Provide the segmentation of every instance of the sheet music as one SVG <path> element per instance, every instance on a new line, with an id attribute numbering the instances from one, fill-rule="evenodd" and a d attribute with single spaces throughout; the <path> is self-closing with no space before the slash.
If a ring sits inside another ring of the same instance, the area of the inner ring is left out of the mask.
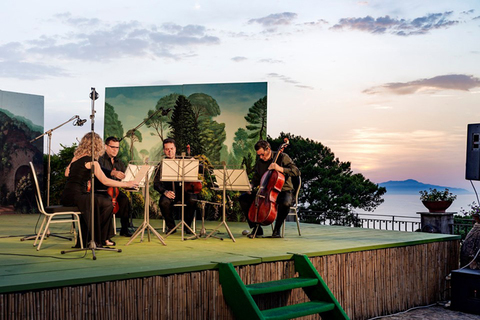
<path id="1" fill-rule="evenodd" d="M 244 169 L 214 169 L 213 171 L 218 187 L 214 189 L 220 190 L 223 189 L 224 184 L 225 186 L 226 190 L 233 191 L 251 191 L 251 188 L 247 173 Z"/>
<path id="2" fill-rule="evenodd" d="M 163 159 L 162 163 L 161 176 L 161 181 L 182 181 L 182 172 L 183 170 L 183 181 L 190 182 L 195 182 L 202 181 L 198 179 L 199 169 L 199 160 L 195 159 Z"/>
<path id="3" fill-rule="evenodd" d="M 155 166 L 147 165 L 146 164 L 142 165 L 138 165 L 128 164 L 127 168 L 125 172 L 125 178 L 121 181 L 135 181 L 135 183 L 137 183 L 139 187 L 144 187 L 145 183 L 145 179 L 147 172 L 148 174 L 149 180 L 154 172 Z"/>

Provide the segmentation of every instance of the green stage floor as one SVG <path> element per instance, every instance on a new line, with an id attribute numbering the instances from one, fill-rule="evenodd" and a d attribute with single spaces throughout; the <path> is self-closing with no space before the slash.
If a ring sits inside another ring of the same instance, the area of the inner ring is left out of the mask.
<path id="1" fill-rule="evenodd" d="M 22 237 L 33 233 L 39 215 L 0 214 L 0 293 L 76 285 L 149 276 L 170 274 L 214 269 L 217 262 L 231 262 L 236 265 L 241 265 L 290 259 L 293 252 L 310 256 L 318 256 L 348 252 L 412 245 L 430 242 L 460 239 L 449 235 L 376 230 L 335 226 L 325 226 L 309 224 L 301 224 L 302 237 L 298 235 L 295 222 L 287 222 L 286 237 L 279 239 L 266 238 L 250 239 L 242 235 L 242 230 L 247 229 L 247 223 L 232 222 L 228 223 L 236 242 L 228 238 L 225 228 L 221 225 L 218 236 L 225 237 L 224 241 L 212 238 L 182 241 L 180 231 L 165 239 L 166 247 L 152 234 L 150 243 L 146 235 L 142 243 L 139 236 L 129 246 L 125 246 L 129 238 L 117 236 L 113 238 L 121 252 L 96 251 L 97 260 L 93 260 L 91 251 L 70 253 L 62 255 L 60 251 L 69 249 L 74 243 L 67 240 L 51 237 L 44 241 L 40 251 L 36 251 L 32 241 L 19 241 Z M 51 233 L 65 233 L 69 231 L 67 223 L 51 226 Z M 152 226 L 161 232 L 162 220 L 150 220 Z M 207 233 L 217 226 L 219 222 L 206 222 Z M 134 220 L 134 225 L 139 226 L 143 220 Z M 270 234 L 271 226 L 263 228 Z"/>

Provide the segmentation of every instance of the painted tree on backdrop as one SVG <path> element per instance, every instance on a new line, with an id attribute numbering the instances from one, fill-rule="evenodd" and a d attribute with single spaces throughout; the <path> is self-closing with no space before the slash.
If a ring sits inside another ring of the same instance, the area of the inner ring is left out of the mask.
<path id="1" fill-rule="evenodd" d="M 244 118 L 249 124 L 245 127 L 249 132 L 248 138 L 252 139 L 256 141 L 266 138 L 266 133 L 267 111 L 267 98 L 266 96 L 255 102 L 253 106 L 249 108 L 248 114 Z"/>
<path id="2" fill-rule="evenodd" d="M 145 123 L 146 127 L 155 129 L 155 133 L 151 132 L 150 135 L 158 135 L 161 141 L 168 137 L 166 135 L 168 128 L 168 122 L 171 118 L 171 111 L 166 115 L 162 115 L 162 113 L 159 113 L 154 116 Z M 151 117 L 150 116 L 161 108 L 164 110 L 170 109 L 174 109 L 177 100 L 180 94 L 173 93 L 163 97 L 158 100 L 156 105 L 154 109 L 148 111 L 147 118 Z"/>
<path id="3" fill-rule="evenodd" d="M 118 118 L 118 114 L 115 111 L 113 106 L 108 103 L 105 103 L 105 110 L 104 131 L 107 135 L 104 136 L 105 139 L 110 136 L 114 136 L 120 139 L 124 136 L 124 131 L 122 123 Z M 130 156 L 130 148 L 128 143 L 126 139 L 123 139 L 120 143 L 120 147 L 119 151 L 118 156 L 123 163 L 127 163 L 131 160 L 129 154 Z"/>
<path id="4" fill-rule="evenodd" d="M 184 95 L 180 95 L 177 100 L 172 115 L 171 120 L 169 123 L 171 130 L 171 135 L 175 140 L 178 153 L 185 152 L 187 145 L 190 145 L 192 154 L 194 155 L 203 154 L 203 148 L 198 138 L 200 132 L 189 100 Z"/>
<path id="5" fill-rule="evenodd" d="M 220 107 L 215 99 L 209 95 L 202 93 L 194 93 L 189 96 L 188 100 L 191 104 L 194 117 L 200 131 L 198 139 L 205 155 L 209 158 L 212 163 L 219 163 L 221 158 L 221 150 L 225 147 L 224 143 L 226 139 L 225 124 L 217 122 L 212 118 L 221 114 Z"/>
<path id="6" fill-rule="evenodd" d="M 350 224 L 355 223 L 355 218 L 352 212 L 353 209 L 362 209 L 368 211 L 372 211 L 383 202 L 382 196 L 386 193 L 386 189 L 372 182 L 359 173 L 353 174 L 350 162 L 343 162 L 336 158 L 331 149 L 317 142 L 287 133 L 281 133 L 277 139 L 268 138 L 273 150 L 279 147 L 286 137 L 290 140 L 290 144 L 285 151 L 292 159 L 301 172 L 302 184 L 299 199 L 299 205 L 303 208 L 314 211 L 314 221 L 319 222 L 325 218 L 330 219 L 339 224 L 343 222 Z M 309 221 L 308 217 L 304 216 L 305 221 Z"/>

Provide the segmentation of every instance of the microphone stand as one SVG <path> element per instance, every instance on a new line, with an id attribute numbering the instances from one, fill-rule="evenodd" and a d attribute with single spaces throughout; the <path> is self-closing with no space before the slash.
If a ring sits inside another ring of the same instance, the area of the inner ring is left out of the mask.
<path id="1" fill-rule="evenodd" d="M 52 132 L 57 129 L 72 121 L 76 119 L 78 121 L 73 124 L 75 125 L 82 126 L 85 120 L 81 120 L 79 116 L 75 115 L 68 120 L 54 128 L 51 129 L 31 140 L 28 142 L 32 143 L 38 140 L 48 134 L 48 154 L 47 177 L 47 188 L 46 207 L 49 207 L 50 194 L 51 160 L 51 148 Z M 36 235 L 32 235 L 30 236 L 26 236 L 20 239 L 22 241 L 28 240 L 32 240 L 36 238 Z M 48 234 L 48 229 L 47 232 L 47 236 L 53 236 L 58 237 L 63 239 L 72 240 L 71 238 L 56 235 L 52 234 Z"/>
<path id="2" fill-rule="evenodd" d="M 91 148 L 91 191 L 90 189 L 91 197 L 91 229 L 90 227 L 91 239 L 88 248 L 81 249 L 77 249 L 66 251 L 61 251 L 61 254 L 72 252 L 91 250 L 92 252 L 93 260 L 96 260 L 95 250 L 100 250 L 122 252 L 121 249 L 97 247 L 95 241 L 95 234 L 94 230 L 95 226 L 95 204 L 94 181 L 94 164 L 95 160 L 94 147 L 94 138 L 95 130 L 94 132 L 95 112 L 94 102 L 98 99 L 98 94 L 95 90 L 95 88 L 91 88 L 90 97 L 92 101 L 91 105 L 92 111 L 90 118 L 91 120 L 91 135 L 92 139 Z"/>
<path id="3" fill-rule="evenodd" d="M 41 135 L 31 140 L 30 143 L 32 143 L 37 140 L 46 135 L 48 135 L 48 156 L 47 177 L 47 200 L 46 198 L 47 207 L 49 206 L 50 190 L 50 171 L 51 165 L 50 167 L 51 155 L 51 145 L 52 133 L 53 131 L 74 120 L 77 119 L 78 124 L 78 120 L 82 121 L 78 115 L 76 115 L 71 118 L 70 119 L 54 128 L 47 131 Z M 79 127 L 83 125 L 83 121 L 81 125 L 79 123 Z M 74 125 L 76 125 L 75 122 Z"/>

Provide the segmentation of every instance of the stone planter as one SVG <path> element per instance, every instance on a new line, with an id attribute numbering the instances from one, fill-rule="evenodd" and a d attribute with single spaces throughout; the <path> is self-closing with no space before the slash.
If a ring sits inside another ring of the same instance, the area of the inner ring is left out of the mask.
<path id="1" fill-rule="evenodd" d="M 432 213 L 444 213 L 448 207 L 452 204 L 452 201 L 422 201 L 423 205 Z"/>

